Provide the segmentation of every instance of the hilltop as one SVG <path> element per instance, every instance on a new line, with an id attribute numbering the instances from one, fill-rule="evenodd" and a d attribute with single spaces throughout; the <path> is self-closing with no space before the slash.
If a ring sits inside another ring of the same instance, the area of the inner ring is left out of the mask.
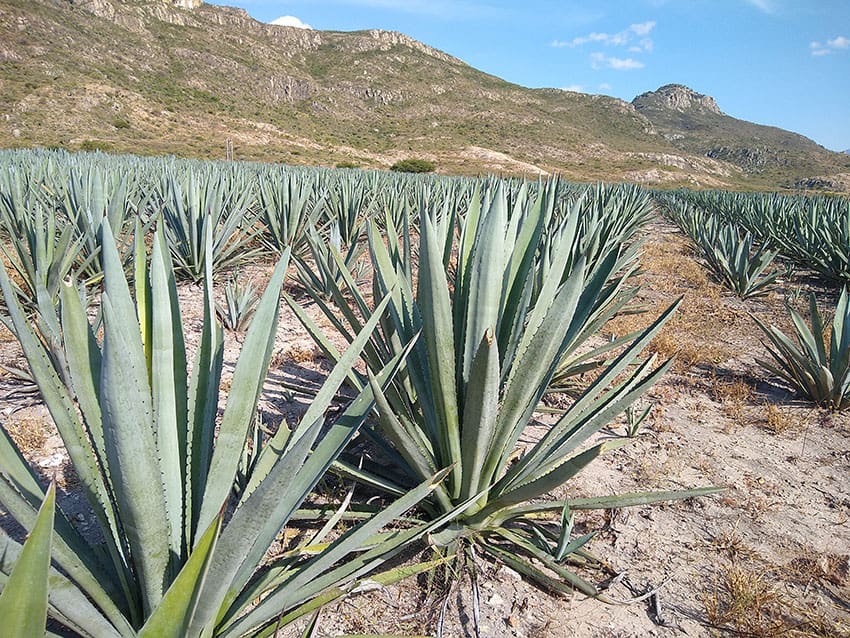
<path id="1" fill-rule="evenodd" d="M 230 139 L 236 158 L 293 163 L 351 164 L 384 169 L 400 158 L 415 156 L 433 159 L 443 172 L 533 175 L 558 172 L 573 180 L 621 180 L 706 187 L 791 188 L 816 178 L 827 189 L 840 183 L 840 174 L 850 172 L 848 156 L 831 152 L 798 135 L 737 120 L 723 114 L 711 98 L 683 101 L 675 95 L 700 95 L 677 85 L 640 96 L 633 102 L 554 89 L 530 89 L 506 82 L 400 33 L 375 30 L 348 33 L 306 30 L 255 22 L 244 10 L 204 4 L 197 0 L 0 0 L 0 146 L 52 146 L 211 158 L 222 157 Z"/>

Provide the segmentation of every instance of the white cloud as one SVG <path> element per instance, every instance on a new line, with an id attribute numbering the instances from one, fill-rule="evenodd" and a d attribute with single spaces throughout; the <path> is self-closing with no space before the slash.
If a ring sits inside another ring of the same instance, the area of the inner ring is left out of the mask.
<path id="1" fill-rule="evenodd" d="M 611 90 L 612 86 L 610 84 L 606 83 L 602 83 L 598 85 L 598 90 L 601 91 L 607 91 Z"/>
<path id="2" fill-rule="evenodd" d="M 763 13 L 770 14 L 774 13 L 774 9 L 772 0 L 746 0 L 748 3 Z"/>
<path id="3" fill-rule="evenodd" d="M 809 46 L 812 56 L 822 56 L 830 54 L 843 49 L 850 49 L 850 38 L 842 36 L 837 36 L 834 38 L 828 39 L 825 44 L 818 41 L 812 41 Z"/>
<path id="4" fill-rule="evenodd" d="M 632 58 L 620 58 L 606 55 L 602 53 L 593 53 L 591 56 L 591 66 L 595 69 L 608 68 L 616 70 L 633 70 L 643 68 L 645 65 L 641 62 Z"/>
<path id="5" fill-rule="evenodd" d="M 628 30 L 634 33 L 639 36 L 645 36 L 649 34 L 656 25 L 656 21 L 646 21 L 648 22 L 634 24 L 630 25 Z"/>
<path id="6" fill-rule="evenodd" d="M 560 90 L 574 92 L 583 93 L 585 92 L 584 87 L 581 85 L 574 84 L 574 85 L 565 86 Z"/>
<path id="7" fill-rule="evenodd" d="M 284 26 L 293 27 L 303 29 L 313 29 L 310 25 L 301 21 L 300 19 L 294 16 L 286 15 L 288 16 L 281 16 L 270 22 L 270 24 Z"/>
<path id="8" fill-rule="evenodd" d="M 579 36 L 567 41 L 556 40 L 551 45 L 555 47 L 576 47 L 590 43 L 600 43 L 610 46 L 624 46 L 631 45 L 628 50 L 636 52 L 653 50 L 653 41 L 648 36 L 657 24 L 654 20 L 640 23 L 635 23 L 620 32 L 611 34 L 603 32 L 593 32 L 583 36 Z M 635 38 L 639 38 L 636 43 Z"/>

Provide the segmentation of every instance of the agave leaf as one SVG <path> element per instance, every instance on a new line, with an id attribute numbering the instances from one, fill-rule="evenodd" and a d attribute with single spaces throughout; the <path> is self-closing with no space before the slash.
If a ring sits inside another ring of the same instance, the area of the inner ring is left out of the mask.
<path id="1" fill-rule="evenodd" d="M 529 541 L 508 529 L 496 529 L 495 534 L 503 537 L 554 572 L 570 586 L 589 596 L 595 596 L 600 593 L 596 587 L 562 565 L 548 554 L 537 547 Z M 526 573 L 533 579 L 537 580 L 533 572 Z M 562 591 L 559 587 L 556 591 Z"/>
<path id="2" fill-rule="evenodd" d="M 570 595 L 575 590 L 573 586 L 549 575 L 528 561 L 523 559 L 515 553 L 497 545 L 481 541 L 481 546 L 484 550 L 509 567 L 531 579 L 549 592 L 559 594 Z M 596 595 L 596 590 L 588 583 L 584 593 L 591 596 Z"/>
<path id="3" fill-rule="evenodd" d="M 187 441 L 189 464 L 186 491 L 187 510 L 192 514 L 185 518 L 187 545 L 194 545 L 193 535 L 197 529 L 212 456 L 215 431 L 214 424 L 216 419 L 223 358 L 223 329 L 216 323 L 212 285 L 212 262 L 207 258 L 204 268 L 204 307 L 203 326 L 190 379 L 188 393 L 188 409 L 189 429 Z M 212 250 L 212 237 L 208 234 L 205 240 L 205 249 L 209 254 Z"/>
<path id="4" fill-rule="evenodd" d="M 205 529 L 209 526 L 229 494 L 237 473 L 239 456 L 247 438 L 248 431 L 265 379 L 271 357 L 276 331 L 279 308 L 280 291 L 286 274 L 289 251 L 285 250 L 258 305 L 234 371 L 231 386 L 211 461 L 198 524 L 199 529 Z"/>
<path id="5" fill-rule="evenodd" d="M 180 311 L 177 301 L 173 275 L 161 232 L 154 237 L 150 269 L 151 341 L 150 360 L 152 404 L 156 443 L 160 458 L 160 465 L 170 536 L 170 551 L 179 557 L 184 555 L 184 485 L 186 478 L 186 464 L 187 380 L 186 358 Z"/>
<path id="6" fill-rule="evenodd" d="M 48 573 L 49 609 L 50 615 L 58 619 L 66 626 L 76 631 L 82 636 L 113 638 L 118 637 L 133 638 L 136 634 L 126 620 L 121 623 L 122 628 L 120 632 L 100 612 L 72 581 L 51 566 Z M 0 582 L 11 572 L 19 558 L 22 547 L 5 534 L 0 532 Z"/>
<path id="7" fill-rule="evenodd" d="M 461 304 L 456 296 L 455 306 L 465 313 L 464 321 L 460 325 L 461 332 L 456 335 L 457 343 L 462 345 L 461 375 L 459 386 L 462 392 L 468 380 L 474 356 L 481 339 L 488 329 L 499 330 L 499 313 L 502 300 L 502 287 L 505 274 L 504 254 L 505 250 L 505 228 L 507 224 L 507 203 L 500 186 L 496 196 L 479 226 L 468 265 L 469 283 Z"/>
<path id="8" fill-rule="evenodd" d="M 55 504 L 55 486 L 51 483 L 39 512 L 36 522 L 0 595 L 0 616 L 3 620 L 4 634 L 11 636 L 29 637 L 43 634 L 45 630 L 48 602 L 48 576 L 50 564 L 51 542 Z"/>
<path id="9" fill-rule="evenodd" d="M 159 460 L 154 438 L 150 397 L 140 339 L 137 332 L 134 339 L 128 334 L 127 323 L 121 323 L 121 311 L 113 307 L 110 295 L 105 291 L 102 297 L 105 325 L 101 390 L 106 457 L 114 475 L 120 475 L 123 479 L 114 483 L 117 510 L 132 553 L 136 559 L 146 615 L 160 602 L 170 563 L 169 539 L 170 533 L 159 469 Z M 112 277 L 107 266 L 105 279 Z"/>
<path id="10" fill-rule="evenodd" d="M 27 322 L 10 286 L 8 276 L 0 260 L 0 283 L 6 300 L 7 308 L 17 336 L 26 357 L 34 379 L 38 386 L 42 397 L 61 436 L 66 449 L 79 477 L 89 503 L 105 529 L 116 530 L 115 515 L 108 497 L 108 491 L 96 459 L 76 410 L 74 403 L 64 383 L 60 380 L 41 343 Z"/>
<path id="11" fill-rule="evenodd" d="M 127 626 L 124 617 L 127 607 L 120 611 L 112 599 L 121 599 L 122 592 L 116 574 L 102 565 L 100 558 L 61 513 L 55 519 L 52 546 L 52 556 L 57 563 L 104 612 L 117 627 Z M 20 525 L 29 530 L 33 529 L 37 521 L 37 509 L 44 495 L 32 476 L 26 479 L 27 468 L 23 459 L 10 459 L 8 453 L 11 442 L 7 440 L 6 433 L 0 429 L 0 460 L 4 461 L 3 469 L 12 473 L 0 475 L 0 502 L 6 510 Z M 25 479 L 21 483 L 15 479 L 16 475 Z M 6 460 L 12 460 L 12 466 L 4 464 Z M 126 581 L 122 581 L 122 585 L 126 586 Z"/>
<path id="12" fill-rule="evenodd" d="M 375 561 L 379 561 L 391 551 L 405 546 L 415 538 L 426 532 L 422 528 L 397 532 L 393 541 L 377 546 L 352 559 L 337 569 L 330 570 L 339 561 L 362 547 L 365 540 L 374 535 L 377 531 L 425 498 L 443 480 L 450 470 L 448 468 L 424 482 L 363 523 L 351 529 L 336 540 L 326 549 L 293 573 L 291 577 L 265 598 L 252 610 L 232 625 L 226 627 L 223 636 L 238 636 L 275 618 L 281 609 L 289 609 L 344 580 L 340 572 L 347 573 L 349 578 L 355 578 L 363 571 L 370 569 Z"/>
<path id="13" fill-rule="evenodd" d="M 221 526 L 221 515 L 219 515 L 199 539 L 186 562 L 172 583 L 158 606 L 147 620 L 138 634 L 139 638 L 181 638 L 187 635 L 188 626 L 204 584 L 210 560 L 215 548 Z"/>
<path id="14" fill-rule="evenodd" d="M 365 344 L 371 336 L 390 298 L 386 298 L 377 305 L 375 312 L 334 367 L 300 421 L 305 428 L 321 418 L 329 406 L 341 384 L 348 378 L 352 367 L 359 356 Z M 279 429 L 262 450 L 255 466 L 254 474 L 246 489 L 246 495 L 250 493 L 268 472 L 282 452 L 297 441 L 303 431 L 301 426 L 290 435 L 285 428 Z"/>
<path id="15" fill-rule="evenodd" d="M 387 587 L 397 582 L 420 574 L 429 572 L 453 560 L 454 556 L 446 556 L 434 560 L 419 562 L 412 565 L 399 567 L 374 574 L 362 581 L 356 581 L 343 587 L 336 587 L 328 590 L 308 602 L 301 605 L 280 618 L 279 625 L 284 626 L 305 615 L 316 611 L 334 601 L 344 597 L 366 585 L 381 587 Z M 270 626 L 265 630 L 257 633 L 256 638 L 272 635 L 275 626 Z M 374 638 L 383 638 L 383 636 L 374 635 Z M 349 634 L 348 638 L 357 638 Z M 417 638 L 413 636 L 407 638 Z"/>
<path id="16" fill-rule="evenodd" d="M 492 499 L 479 515 L 483 517 L 511 505 L 524 502 L 548 493 L 566 482 L 581 471 L 591 462 L 606 452 L 620 448 L 628 442 L 624 440 L 613 440 L 597 445 L 573 457 L 564 459 L 554 467 L 544 466 L 528 480 L 515 486 L 502 491 L 497 498 Z"/>
<path id="17" fill-rule="evenodd" d="M 283 524 L 286 519 L 286 509 L 294 510 L 312 486 L 296 483 L 294 479 L 323 423 L 317 420 L 303 437 L 282 456 L 262 482 L 240 506 L 222 532 L 218 541 L 218 548 L 211 558 L 208 576 L 204 583 L 199 600 L 190 624 L 189 635 L 198 635 L 211 623 L 217 623 L 227 608 L 227 602 L 235 599 L 238 590 L 233 585 L 238 572 L 252 553 L 256 552 L 257 541 L 270 519 Z M 261 555 L 265 553 L 267 546 L 258 548 Z"/>
<path id="18" fill-rule="evenodd" d="M 482 473 L 486 460 L 492 453 L 499 403 L 499 382 L 500 378 L 498 345 L 492 330 L 488 330 L 481 341 L 472 366 L 464 404 L 464 417 L 462 429 L 463 472 L 460 496 L 465 500 L 487 486 L 482 484 Z"/>
<path id="19" fill-rule="evenodd" d="M 453 464 L 451 487 L 453 498 L 457 498 L 461 490 L 461 478 L 463 474 L 460 436 L 458 399 L 456 394 L 455 351 L 453 339 L 452 314 L 449 289 L 440 252 L 441 248 L 430 220 L 426 215 L 423 222 L 417 302 L 430 310 L 422 315 L 423 338 L 420 342 L 427 353 L 431 395 L 436 408 L 439 456 L 447 464 Z"/>

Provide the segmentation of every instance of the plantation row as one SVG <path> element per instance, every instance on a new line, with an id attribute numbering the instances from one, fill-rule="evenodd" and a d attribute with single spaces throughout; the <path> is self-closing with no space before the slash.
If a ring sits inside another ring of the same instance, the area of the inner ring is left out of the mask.
<path id="1" fill-rule="evenodd" d="M 779 196 L 774 194 L 755 194 L 677 191 L 656 196 L 662 209 L 690 239 L 717 280 L 744 300 L 768 294 L 781 278 L 791 279 L 794 265 L 814 271 L 830 283 L 843 285 L 831 322 L 822 316 L 814 292 L 809 295 L 809 325 L 796 309 L 788 307 L 794 330 L 794 340 L 788 338 L 782 331 L 753 315 L 754 320 L 768 341 L 765 345 L 772 360 L 756 360 L 763 368 L 782 379 L 800 394 L 822 406 L 837 410 L 850 408 L 850 308 L 846 284 L 850 277 L 850 201 L 844 198 Z M 776 263 L 779 256 L 788 261 L 783 268 Z"/>
<path id="2" fill-rule="evenodd" d="M 758 258 L 754 260 L 762 269 L 775 255 L 780 255 L 796 266 L 814 271 L 826 279 L 840 284 L 850 282 L 850 200 L 844 197 L 810 197 L 755 193 L 748 193 L 675 191 L 661 196 L 664 207 L 685 232 L 702 246 L 718 246 L 716 250 L 726 254 L 743 254 L 758 244 Z"/>
<path id="3" fill-rule="evenodd" d="M 641 354 L 679 304 L 675 302 L 643 331 L 598 344 L 601 327 L 634 299 L 640 245 L 635 236 L 653 214 L 650 195 L 638 187 L 582 187 L 560 183 L 425 177 L 256 165 L 37 152 L 0 153 L 0 205 L 6 266 L 0 268 L 6 323 L 18 340 L 100 529 L 84 537 L 57 505 L 4 428 L 0 432 L 0 503 L 30 534 L 24 545 L 4 533 L 0 539 L 0 571 L 5 577 L 0 616 L 24 635 L 43 632 L 45 613 L 81 636 L 266 636 L 368 581 L 386 584 L 464 556 L 489 555 L 551 590 L 605 596 L 576 570 L 603 566 L 585 547 L 594 534 L 574 535 L 575 510 L 631 506 L 712 493 L 715 488 L 541 500 L 627 438 L 596 440 L 591 437 L 625 411 L 662 376 L 672 362 Z M 267 434 L 257 427 L 256 416 L 276 337 L 280 300 L 291 260 L 302 287 L 350 346 L 343 354 L 294 300 L 284 298 L 334 366 L 298 425 Z M 256 306 L 220 413 L 224 329 L 216 316 L 214 279 L 263 252 L 273 256 L 273 275 Z M 338 503 L 324 509 L 323 519 L 301 545 L 269 553 L 289 521 L 305 518 L 311 492 L 328 471 L 355 478 L 388 496 L 379 510 Z M 180 279 L 200 283 L 205 317 L 193 363 L 189 359 L 177 289 Z M 520 456 L 517 445 L 546 393 L 569 388 L 577 397 Z M 402 567 L 390 567 L 388 561 L 427 535 L 440 556 Z M 343 384 L 356 396 L 332 423 L 324 418 Z M 372 452 L 363 460 L 347 451 L 353 438 L 369 441 Z M 337 529 L 344 516 L 361 521 L 343 532 Z"/>

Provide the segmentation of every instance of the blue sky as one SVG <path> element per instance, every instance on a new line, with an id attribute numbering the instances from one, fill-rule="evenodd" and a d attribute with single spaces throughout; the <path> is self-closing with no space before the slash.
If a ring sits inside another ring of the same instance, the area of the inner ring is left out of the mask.
<path id="1" fill-rule="evenodd" d="M 215 0 L 220 4 L 244 7 L 255 19 L 267 22 L 289 15 L 316 29 L 345 31 L 374 28 L 400 31 L 459 58 L 481 70 L 528 87 L 553 87 L 614 96 L 625 100 L 668 83 L 680 83 L 714 97 L 722 111 L 735 117 L 799 132 L 832 150 L 850 150 L 850 0 L 629 0 L 587 1 L 525 0 L 517 3 L 499 0 Z"/>

